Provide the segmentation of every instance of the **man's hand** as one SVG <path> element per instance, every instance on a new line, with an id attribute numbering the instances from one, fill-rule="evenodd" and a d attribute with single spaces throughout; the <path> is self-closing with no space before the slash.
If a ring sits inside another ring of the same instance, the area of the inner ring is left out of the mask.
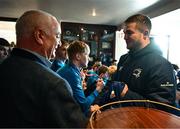
<path id="1" fill-rule="evenodd" d="M 91 105 L 91 107 L 90 107 L 90 112 L 98 111 L 97 113 L 100 113 L 100 110 L 99 110 L 100 109 L 100 106 L 96 104 L 96 105 Z M 99 111 L 98 110 L 99 110 Z"/>
<path id="2" fill-rule="evenodd" d="M 178 100 L 179 102 L 180 98 L 180 91 L 176 90 L 176 100 Z"/>
<path id="3" fill-rule="evenodd" d="M 124 88 L 120 94 L 122 98 L 123 97 L 124 97 L 128 90 L 128 87 L 126 83 L 124 87 Z"/>
<path id="4" fill-rule="evenodd" d="M 114 81 L 113 83 L 112 81 L 112 86 L 115 93 L 115 96 L 119 98 L 124 97 L 128 90 L 128 86 L 122 82 Z"/>

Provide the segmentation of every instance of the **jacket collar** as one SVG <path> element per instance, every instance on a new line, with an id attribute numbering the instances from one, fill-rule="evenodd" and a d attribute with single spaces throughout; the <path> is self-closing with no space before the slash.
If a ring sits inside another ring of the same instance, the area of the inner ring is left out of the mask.
<path id="1" fill-rule="evenodd" d="M 17 48 L 13 48 L 12 52 L 11 53 L 12 56 L 17 56 L 28 59 L 34 61 L 35 61 L 47 67 L 50 67 L 51 65 L 51 63 L 45 58 L 41 56 L 37 53 L 34 53 L 28 50 Z"/>
<path id="2" fill-rule="evenodd" d="M 129 55 L 134 58 L 144 56 L 149 53 L 156 53 L 157 55 L 161 55 L 162 57 L 162 52 L 158 46 L 154 43 L 151 43 L 149 44 L 145 47 L 142 49 L 135 51 L 129 51 Z"/>

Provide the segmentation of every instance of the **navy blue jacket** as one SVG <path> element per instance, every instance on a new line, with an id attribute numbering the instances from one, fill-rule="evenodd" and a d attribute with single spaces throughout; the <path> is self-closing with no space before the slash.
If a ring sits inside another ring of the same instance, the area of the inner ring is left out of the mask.
<path id="1" fill-rule="evenodd" d="M 127 84 L 129 89 L 127 93 L 122 99 L 126 100 L 137 99 L 145 99 L 152 100 L 172 105 L 176 104 L 175 103 L 175 90 L 176 82 L 175 77 L 171 63 L 161 56 L 161 52 L 157 48 L 157 46 L 152 43 L 149 44 L 149 45 L 142 49 L 138 51 L 130 52 L 122 56 L 121 57 L 119 61 L 118 66 L 117 72 L 114 80 L 121 81 Z"/>

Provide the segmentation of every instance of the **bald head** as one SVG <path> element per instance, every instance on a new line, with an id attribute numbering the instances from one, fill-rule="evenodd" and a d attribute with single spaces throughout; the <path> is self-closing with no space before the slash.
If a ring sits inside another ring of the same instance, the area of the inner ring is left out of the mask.
<path id="1" fill-rule="evenodd" d="M 28 49 L 32 51 L 34 51 L 48 58 L 51 56 L 52 52 L 57 45 L 59 41 L 54 41 L 58 39 L 61 32 L 60 30 L 60 26 L 56 18 L 50 14 L 46 12 L 39 10 L 31 10 L 26 12 L 17 20 L 16 25 L 16 33 L 17 43 L 17 47 L 22 48 Z"/>
<path id="2" fill-rule="evenodd" d="M 26 12 L 17 20 L 16 25 L 16 33 L 17 39 L 21 38 L 23 36 L 27 37 L 31 36 L 31 35 L 36 28 L 41 28 L 47 30 L 48 30 L 48 29 L 51 25 L 52 20 L 56 20 L 56 18 L 50 14 L 43 11 L 37 10 L 31 10 Z"/>

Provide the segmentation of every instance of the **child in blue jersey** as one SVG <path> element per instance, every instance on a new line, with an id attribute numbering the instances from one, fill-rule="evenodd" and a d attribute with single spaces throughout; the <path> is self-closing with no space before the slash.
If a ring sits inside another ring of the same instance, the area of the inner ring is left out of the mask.
<path id="1" fill-rule="evenodd" d="M 89 59 L 89 55 L 90 51 L 89 46 L 85 43 L 81 41 L 73 41 L 75 42 L 71 43 L 67 50 L 69 59 L 69 62 L 64 67 L 57 71 L 58 74 L 62 77 L 68 81 L 73 91 L 73 96 L 77 102 L 81 107 L 82 111 L 87 115 L 92 111 L 91 108 L 92 104 L 99 93 L 103 89 L 104 83 L 102 79 L 98 80 L 96 86 L 95 90 L 88 96 L 85 96 L 82 84 L 81 72 L 80 71 L 83 67 L 87 67 L 87 66 Z"/>

